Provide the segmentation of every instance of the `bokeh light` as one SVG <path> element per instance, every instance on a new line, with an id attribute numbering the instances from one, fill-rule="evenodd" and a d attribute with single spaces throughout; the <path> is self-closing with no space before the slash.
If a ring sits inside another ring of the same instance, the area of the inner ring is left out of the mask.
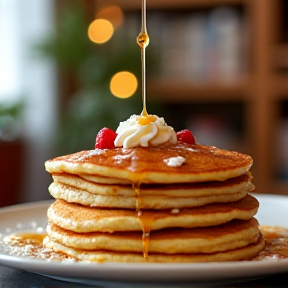
<path id="1" fill-rule="evenodd" d="M 138 86 L 138 82 L 136 76 L 133 74 L 127 71 L 123 71 L 116 73 L 112 78 L 110 84 L 110 90 L 113 95 L 120 98 L 127 98 L 133 95 L 136 91 Z"/>
<path id="2" fill-rule="evenodd" d="M 119 6 L 115 5 L 111 5 L 102 9 L 96 14 L 96 18 L 99 19 L 105 19 L 111 22 L 115 30 L 122 24 L 124 17 L 123 11 L 122 10 Z"/>
<path id="3" fill-rule="evenodd" d="M 98 44 L 101 44 L 107 42 L 112 36 L 114 32 L 114 30 L 113 26 L 110 21 L 109 21 L 105 19 L 96 19 L 89 25 L 88 32 L 89 39 L 94 42 Z"/>

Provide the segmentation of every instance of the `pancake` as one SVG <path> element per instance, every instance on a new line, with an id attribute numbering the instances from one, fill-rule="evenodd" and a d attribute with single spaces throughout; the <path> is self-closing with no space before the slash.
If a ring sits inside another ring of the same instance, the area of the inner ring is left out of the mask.
<path id="1" fill-rule="evenodd" d="M 171 254 L 212 253 L 235 249 L 257 242 L 259 235 L 258 222 L 254 217 L 247 221 L 241 220 L 234 220 L 221 225 L 211 227 L 187 229 L 178 229 L 174 228 L 155 231 L 150 233 L 149 242 L 149 253 Z M 48 237 L 56 242 L 72 248 L 84 250 L 105 250 L 123 252 L 143 252 L 142 239 L 142 232 L 136 232 L 92 233 L 77 233 L 65 230 L 56 225 L 50 224 L 47 228 Z"/>
<path id="2" fill-rule="evenodd" d="M 47 212 L 48 221 L 57 225 L 64 229 L 80 233 L 99 232 L 128 231 L 143 231 L 141 219 L 150 219 L 150 231 L 166 228 L 175 227 L 187 228 L 212 226 L 224 223 L 234 219 L 248 220 L 254 216 L 258 211 L 259 203 L 253 196 L 248 195 L 236 202 L 226 203 L 215 203 L 199 207 L 182 209 L 162 210 L 158 211 L 150 210 L 142 210 L 139 218 L 138 211 L 123 209 L 104 209 L 92 208 L 79 205 L 60 200 L 55 201 L 49 208 Z"/>
<path id="3" fill-rule="evenodd" d="M 88 181 L 103 184 L 130 184 L 130 185 L 132 184 L 131 181 L 126 180 L 117 178 L 106 177 L 104 176 L 95 175 L 81 174 L 80 177 Z M 59 175 L 63 174 L 65 173 L 62 173 Z"/>
<path id="4" fill-rule="evenodd" d="M 215 181 L 196 183 L 165 184 L 149 184 L 144 184 L 140 186 L 140 193 L 141 197 L 150 196 L 188 197 L 197 197 L 201 196 L 238 193 L 242 191 L 249 192 L 253 191 L 255 187 L 251 182 L 252 178 L 251 173 L 247 173 L 238 177 L 219 182 L 220 181 Z M 122 196 L 129 197 L 138 196 L 130 183 L 130 185 L 109 185 L 101 183 L 97 183 L 85 180 L 81 176 L 64 173 L 60 174 L 54 174 L 53 177 L 54 182 L 60 183 L 80 189 L 88 192 L 94 194 L 106 196 Z"/>
<path id="5" fill-rule="evenodd" d="M 111 196 L 96 195 L 80 189 L 59 183 L 53 182 L 48 188 L 51 195 L 55 198 L 64 200 L 68 202 L 82 204 L 80 205 L 95 207 L 121 208 L 132 209 L 166 209 L 181 208 L 201 206 L 212 203 L 229 202 L 237 201 L 247 195 L 247 191 L 241 191 L 237 193 L 229 194 L 213 195 L 198 197 L 166 197 L 157 196 L 133 197 Z"/>
<path id="6" fill-rule="evenodd" d="M 188 144 L 180 142 L 176 144 L 163 145 L 156 148 L 151 147 L 143 148 L 142 147 L 130 148 L 99 149 L 84 151 L 51 159 L 45 162 L 46 169 L 50 174 L 57 173 L 86 174 L 123 179 L 138 183 L 181 183 L 211 181 L 222 181 L 242 175 L 248 172 L 251 166 L 253 161 L 250 156 L 232 151 L 223 150 L 212 146 L 204 146 L 196 144 Z M 185 163 L 175 167 L 167 164 L 168 160 L 179 156 L 185 158 Z"/>
<path id="7" fill-rule="evenodd" d="M 254 217 L 258 210 L 259 202 L 248 193 L 254 190 L 250 168 L 253 162 L 250 156 L 232 151 L 223 150 L 215 147 L 169 141 L 157 147 L 146 147 L 99 149 L 83 151 L 54 158 L 45 162 L 45 168 L 53 176 L 53 182 L 48 188 L 50 193 L 56 200 L 47 211 L 48 224 L 47 233 L 43 243 L 45 247 L 64 253 L 81 261 L 112 262 L 184 263 L 190 262 L 232 261 L 249 259 L 255 256 L 263 249 L 265 242 L 260 232 L 258 222 Z M 172 130 L 164 125 L 163 129 L 169 134 Z"/>
<path id="8" fill-rule="evenodd" d="M 81 261 L 98 262 L 98 263 L 107 262 L 113 262 L 136 263 L 140 262 L 149 263 L 186 263 L 213 262 L 234 261 L 247 260 L 256 256 L 264 247 L 265 241 L 261 235 L 260 235 L 257 242 L 241 248 L 220 252 L 205 254 L 151 254 L 145 259 L 141 253 L 128 253 L 100 250 L 102 251 L 96 251 L 94 250 L 90 251 L 72 248 L 55 242 L 47 237 L 44 240 L 44 245 L 49 248 L 55 251 L 60 252 L 75 258 Z"/>

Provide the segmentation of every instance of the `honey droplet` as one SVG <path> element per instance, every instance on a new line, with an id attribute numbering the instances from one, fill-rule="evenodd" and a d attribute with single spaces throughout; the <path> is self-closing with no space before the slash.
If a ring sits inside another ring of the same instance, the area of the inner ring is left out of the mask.
<path id="1" fill-rule="evenodd" d="M 144 32 L 142 32 L 138 35 L 137 39 L 137 43 L 141 49 L 146 48 L 149 44 L 150 40 L 148 34 Z"/>

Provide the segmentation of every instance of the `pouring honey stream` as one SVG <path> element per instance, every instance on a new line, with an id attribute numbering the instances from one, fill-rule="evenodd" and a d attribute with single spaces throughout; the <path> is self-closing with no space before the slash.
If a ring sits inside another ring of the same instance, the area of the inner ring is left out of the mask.
<path id="1" fill-rule="evenodd" d="M 146 0 L 142 0 L 142 20 L 141 31 L 137 38 L 137 43 L 141 50 L 141 58 L 142 78 L 142 95 L 143 109 L 141 115 L 145 117 L 148 116 L 146 105 L 146 48 L 149 44 L 150 40 L 147 32 L 146 21 Z"/>
<path id="2" fill-rule="evenodd" d="M 149 44 L 150 40 L 147 32 L 146 19 L 146 0 L 142 0 L 142 9 L 141 11 L 142 17 L 141 31 L 137 38 L 137 43 L 140 48 L 141 52 L 142 91 L 142 101 L 143 107 L 141 116 L 138 120 L 139 125 L 144 125 L 150 122 L 155 121 L 155 117 L 148 114 L 147 110 L 146 101 L 147 97 L 146 92 L 146 48 Z M 149 243 L 151 226 L 155 218 L 146 216 L 144 211 L 141 211 L 141 196 L 140 189 L 141 181 L 137 180 L 139 181 L 134 182 L 132 187 L 137 197 L 136 202 L 136 211 L 142 227 L 142 237 L 143 255 L 146 259 L 148 257 L 149 247 Z"/>

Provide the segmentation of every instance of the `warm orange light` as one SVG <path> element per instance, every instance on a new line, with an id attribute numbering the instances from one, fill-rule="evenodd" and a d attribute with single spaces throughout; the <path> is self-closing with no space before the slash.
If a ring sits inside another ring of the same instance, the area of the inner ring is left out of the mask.
<path id="1" fill-rule="evenodd" d="M 110 90 L 113 95 L 120 98 L 127 98 L 133 95 L 137 89 L 138 83 L 137 79 L 135 75 L 131 73 L 126 71 L 122 71 L 115 74 L 112 78 L 110 84 Z"/>
<path id="2" fill-rule="evenodd" d="M 124 16 L 122 11 L 120 7 L 116 5 L 111 5 L 113 6 L 109 6 L 102 9 L 97 13 L 96 18 L 105 19 L 111 22 L 114 28 L 115 29 L 116 29 L 122 24 Z"/>
<path id="3" fill-rule="evenodd" d="M 89 25 L 88 32 L 89 39 L 94 42 L 98 44 L 101 44 L 107 42 L 112 36 L 114 32 L 114 30 L 113 26 L 110 21 L 103 19 L 96 19 Z"/>

